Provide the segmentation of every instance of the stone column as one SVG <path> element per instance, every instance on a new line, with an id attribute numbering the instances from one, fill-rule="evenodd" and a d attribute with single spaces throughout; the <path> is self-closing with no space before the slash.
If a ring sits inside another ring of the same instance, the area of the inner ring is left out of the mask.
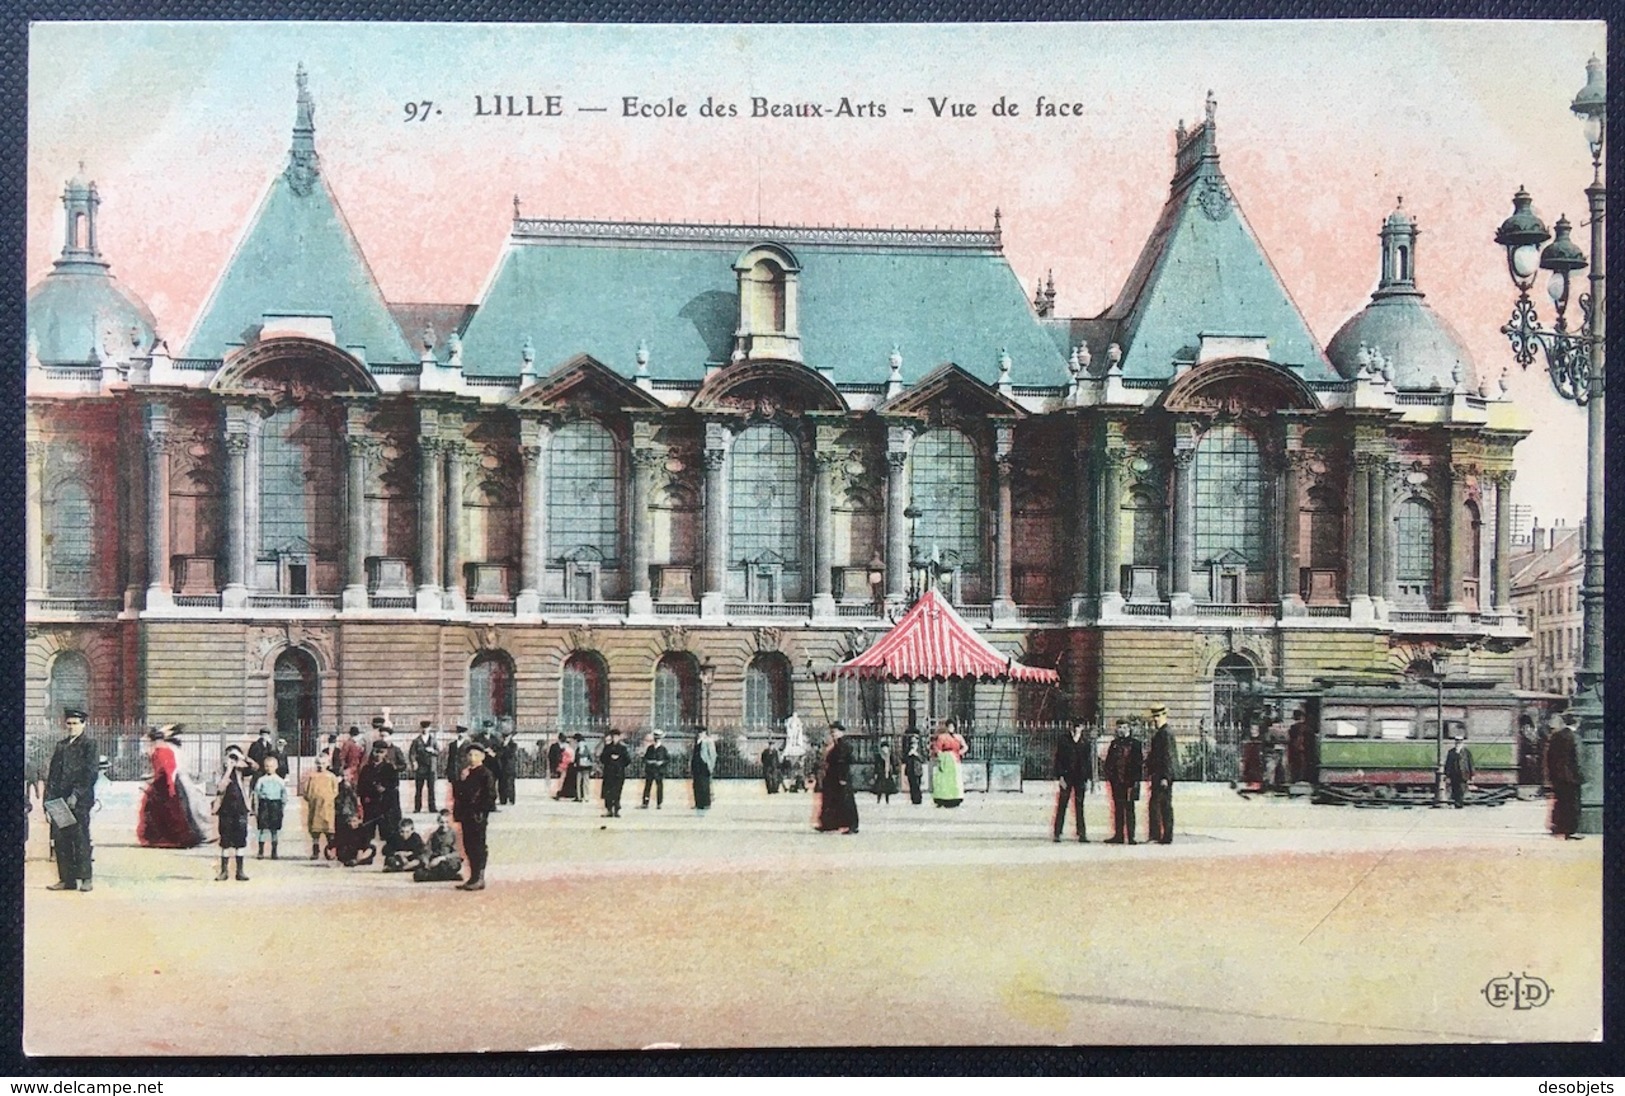
<path id="1" fill-rule="evenodd" d="M 1289 449 L 1282 464 L 1278 494 L 1280 501 L 1280 534 L 1278 592 L 1282 615 L 1304 615 L 1304 604 L 1300 582 L 1301 560 L 1302 506 L 1301 494 L 1302 474 L 1310 456 L 1300 449 Z"/>
<path id="2" fill-rule="evenodd" d="M 1464 464 L 1452 464 L 1447 473 L 1449 478 L 1448 509 L 1441 524 L 1445 540 L 1445 593 L 1443 604 L 1447 611 L 1453 614 L 1465 614 L 1467 610 L 1463 596 L 1463 579 L 1467 542 L 1472 532 L 1465 518 L 1467 482 L 1471 470 Z"/>
<path id="3" fill-rule="evenodd" d="M 160 404 L 148 405 L 146 422 L 148 585 L 146 604 L 148 610 L 172 607 L 174 603 L 171 583 L 169 497 L 170 479 L 168 417 L 166 408 Z"/>
<path id="4" fill-rule="evenodd" d="M 521 551 L 519 589 L 516 600 L 516 612 L 520 614 L 537 614 L 540 609 L 539 593 L 542 574 L 542 531 L 544 483 L 543 445 L 544 427 L 530 418 L 520 422 L 520 453 L 523 467 L 521 489 Z"/>
<path id="5" fill-rule="evenodd" d="M 1513 469 L 1502 469 L 1494 473 L 1493 479 L 1496 489 L 1494 528 L 1494 595 L 1492 604 L 1498 613 L 1506 614 L 1512 611 L 1511 601 L 1510 572 L 1512 484 L 1516 474 Z"/>
<path id="6" fill-rule="evenodd" d="M 632 469 L 630 499 L 631 534 L 629 615 L 652 616 L 653 612 L 650 572 L 653 532 L 650 504 L 653 476 L 662 459 L 662 454 L 651 444 L 634 444 L 632 451 Z"/>
<path id="7" fill-rule="evenodd" d="M 444 607 L 449 611 L 462 612 L 466 610 L 466 593 L 463 575 L 462 519 L 466 446 L 461 421 L 442 425 L 441 443 L 445 454 L 445 478 L 443 544 Z"/>
<path id="8" fill-rule="evenodd" d="M 994 593 L 991 616 L 999 620 L 1012 620 L 1019 615 L 1013 596 L 1013 555 L 1014 541 L 1013 518 L 1013 426 L 1000 423 L 995 429 L 995 472 L 997 484 L 997 525 L 995 545 Z"/>
<path id="9" fill-rule="evenodd" d="M 1173 517 L 1173 549 L 1170 561 L 1170 608 L 1173 613 L 1189 612 L 1194 600 L 1189 589 L 1194 551 L 1194 481 L 1193 466 L 1196 452 L 1194 447 L 1185 447 L 1177 443 L 1173 455 L 1172 497 Z"/>
<path id="10" fill-rule="evenodd" d="M 1384 549 L 1382 585 L 1379 592 L 1391 607 L 1398 601 L 1398 582 L 1397 569 L 1398 547 L 1397 532 L 1394 521 L 1393 488 L 1401 482 L 1402 468 L 1398 463 L 1389 462 L 1384 465 L 1382 471 L 1385 478 L 1381 512 L 1382 522 L 1381 533 Z"/>
<path id="11" fill-rule="evenodd" d="M 345 564 L 345 583 L 341 603 L 344 611 L 368 608 L 366 561 L 368 553 L 368 527 L 366 507 L 366 494 L 368 471 L 368 450 L 376 442 L 365 434 L 364 415 L 359 408 L 351 408 L 345 439 L 347 458 Z"/>
<path id="12" fill-rule="evenodd" d="M 1352 526 L 1349 542 L 1348 577 L 1351 618 L 1368 621 L 1373 619 L 1369 582 L 1371 470 L 1373 454 L 1355 453 L 1353 460 L 1353 477 L 1351 510 Z"/>
<path id="13" fill-rule="evenodd" d="M 833 474 L 839 455 L 832 450 L 821 446 L 814 454 L 813 506 L 814 516 L 814 587 L 812 601 L 812 616 L 817 617 L 834 617 L 836 613 L 832 579 L 833 561 Z"/>
<path id="14" fill-rule="evenodd" d="M 899 605 L 906 599 L 908 590 L 909 550 L 906 474 L 911 434 L 904 426 L 889 426 L 887 436 L 886 542 L 885 559 L 885 599 L 888 607 Z"/>
<path id="15" fill-rule="evenodd" d="M 419 462 L 417 611 L 439 611 L 443 605 L 441 585 L 441 528 L 443 513 L 441 486 L 442 449 L 433 424 L 420 424 L 418 443 Z"/>
<path id="16" fill-rule="evenodd" d="M 1121 529 L 1123 478 L 1128 459 L 1128 453 L 1122 448 L 1108 448 L 1101 451 L 1102 457 L 1097 525 L 1099 540 L 1097 558 L 1099 562 L 1098 587 L 1100 594 L 1100 611 L 1102 615 L 1119 610 L 1123 603 L 1121 572 Z"/>
<path id="17" fill-rule="evenodd" d="M 1388 519 L 1388 466 L 1385 458 L 1378 456 L 1370 463 L 1369 478 L 1369 509 L 1368 592 L 1377 608 L 1377 616 L 1384 617 L 1387 604 L 1387 589 L 1386 582 L 1388 547 L 1387 535 Z"/>
<path id="18" fill-rule="evenodd" d="M 245 585 L 250 592 L 258 588 L 258 562 L 261 554 L 262 474 L 264 417 L 256 411 L 251 410 L 247 417 L 247 445 L 245 457 L 244 508 L 245 522 L 244 543 Z"/>
<path id="19" fill-rule="evenodd" d="M 248 536 L 247 508 L 249 435 L 246 414 L 236 407 L 227 407 L 224 439 L 227 461 L 225 481 L 227 517 L 225 525 L 226 582 L 222 592 L 222 607 L 238 608 L 247 606 Z"/>
<path id="20" fill-rule="evenodd" d="M 26 536 L 26 598 L 31 600 L 43 597 L 47 593 L 44 554 L 44 472 L 46 445 L 30 415 L 26 430 Z"/>
<path id="21" fill-rule="evenodd" d="M 1093 528 L 1098 522 L 1095 496 L 1099 486 L 1095 473 L 1095 462 L 1091 460 L 1086 440 L 1079 437 L 1074 453 L 1072 536 L 1075 568 L 1073 580 L 1074 591 L 1069 612 L 1069 622 L 1084 623 L 1090 615 L 1093 580 L 1096 567 Z"/>
<path id="22" fill-rule="evenodd" d="M 705 427 L 704 468 L 704 490 L 705 563 L 701 615 L 720 617 L 725 615 L 727 567 L 727 460 L 733 434 L 724 423 L 710 422 Z"/>

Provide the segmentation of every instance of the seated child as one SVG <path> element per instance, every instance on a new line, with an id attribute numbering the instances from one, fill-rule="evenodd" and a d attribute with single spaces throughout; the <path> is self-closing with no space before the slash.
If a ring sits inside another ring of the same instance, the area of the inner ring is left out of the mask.
<path id="1" fill-rule="evenodd" d="M 457 839 L 449 810 L 440 810 L 439 815 L 439 827 L 430 834 L 425 862 L 414 873 L 414 882 L 446 882 L 457 881 L 461 878 L 462 861 L 457 852 Z"/>
<path id="2" fill-rule="evenodd" d="M 422 837 L 415 833 L 414 823 L 409 817 L 401 821 L 397 832 L 388 836 L 383 844 L 384 862 L 383 871 L 388 872 L 415 871 L 424 865 L 425 845 Z"/>

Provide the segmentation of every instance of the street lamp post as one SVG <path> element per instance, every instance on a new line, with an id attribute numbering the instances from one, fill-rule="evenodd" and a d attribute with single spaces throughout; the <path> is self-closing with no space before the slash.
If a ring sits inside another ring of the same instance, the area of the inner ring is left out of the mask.
<path id="1" fill-rule="evenodd" d="M 1581 120 L 1593 162 L 1593 180 L 1587 188 L 1591 235 L 1589 290 L 1576 299 L 1581 314 L 1577 331 L 1570 331 L 1567 313 L 1574 274 L 1588 266 L 1586 257 L 1572 241 L 1567 217 L 1558 218 L 1555 239 L 1532 209 L 1532 197 L 1521 187 L 1513 199 L 1514 210 L 1494 236 L 1505 249 L 1509 274 L 1518 293 L 1511 319 L 1501 330 L 1509 338 L 1515 360 L 1527 369 L 1540 353 L 1557 394 L 1587 409 L 1586 533 L 1584 546 L 1582 655 L 1573 708 L 1580 723 L 1580 758 L 1583 777 L 1580 830 L 1594 834 L 1602 831 L 1603 779 L 1604 510 L 1605 268 L 1604 234 L 1606 190 L 1602 169 L 1606 130 L 1606 95 L 1603 63 L 1594 55 L 1587 62 L 1587 81 L 1570 106 Z M 1552 329 L 1543 328 L 1528 292 L 1541 269 L 1549 273 L 1547 288 L 1557 315 Z"/>
<path id="2" fill-rule="evenodd" d="M 714 680 L 716 667 L 707 656 L 699 666 L 699 678 L 702 691 L 701 720 L 702 727 L 709 727 L 709 702 L 711 690 Z"/>
<path id="3" fill-rule="evenodd" d="M 1433 677 L 1436 690 L 1436 741 L 1435 806 L 1442 806 L 1445 801 L 1445 768 L 1443 691 L 1448 662 L 1442 651 L 1435 651 L 1430 658 Z"/>

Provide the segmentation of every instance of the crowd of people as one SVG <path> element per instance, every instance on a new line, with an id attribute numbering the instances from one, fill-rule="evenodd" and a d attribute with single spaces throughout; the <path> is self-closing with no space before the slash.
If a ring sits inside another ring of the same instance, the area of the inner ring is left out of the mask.
<path id="1" fill-rule="evenodd" d="M 397 747 L 388 713 L 373 719 L 370 743 L 355 725 L 344 735 L 330 734 L 296 788 L 290 782 L 286 744 L 264 728 L 249 745 L 229 744 L 208 788 L 191 779 L 178 723 L 152 729 L 147 735 L 151 776 L 141 795 L 136 831 L 140 845 L 161 848 L 193 848 L 213 838 L 219 846 L 218 880 L 245 880 L 251 830 L 256 858 L 280 859 L 281 834 L 296 796 L 303 803 L 310 858 L 354 868 L 379 863 L 385 872 L 409 872 L 419 882 L 459 882 L 459 889 L 477 891 L 485 887 L 488 816 L 515 802 L 522 753 L 513 731 L 458 726 L 443 747 L 430 721 L 424 719 L 406 751 Z M 1120 719 L 1101 749 L 1082 720 L 1072 722 L 1058 743 L 1052 765 L 1057 788 L 1051 839 L 1061 842 L 1069 809 L 1077 842 L 1087 842 L 1082 799 L 1103 783 L 1111 794 L 1112 844 L 1137 844 L 1136 810 L 1142 783 L 1147 791 L 1147 842 L 1170 844 L 1174 833 L 1173 790 L 1179 760 L 1165 705 L 1146 711 L 1149 739 L 1143 746 L 1129 719 Z M 93 890 L 90 825 L 106 765 L 85 731 L 86 712 L 70 708 L 63 713 L 66 734 L 52 752 L 41 790 L 59 875 L 51 890 Z M 816 764 L 797 715 L 761 754 L 768 794 L 805 787 L 801 773 L 813 768 L 817 831 L 858 834 L 857 759 L 843 723 L 835 720 Z M 910 725 L 895 753 L 887 740 L 876 743 L 868 789 L 880 804 L 906 787 L 912 805 L 922 805 L 927 786 L 936 808 L 953 809 L 963 803 L 966 739 L 950 717 L 929 737 Z M 618 818 L 634 752 L 611 727 L 595 751 L 582 733 L 563 733 L 537 747 L 553 800 L 586 802 L 596 774 L 605 818 Z M 1540 744 L 1546 783 L 1552 790 L 1551 832 L 1577 840 L 1581 776 L 1572 718 L 1553 714 Z M 657 728 L 641 744 L 643 783 L 640 808 L 662 810 L 673 755 Z M 702 814 L 710 808 L 719 755 L 716 736 L 701 727 L 688 754 L 693 808 Z M 1476 771 L 1469 747 L 1456 738 L 1442 766 L 1451 804 L 1460 808 Z M 1264 788 L 1262 734 L 1257 730 L 1241 748 L 1241 791 Z M 1290 778 L 1301 774 L 1309 733 L 1299 711 L 1281 753 Z M 426 839 L 402 807 L 402 785 L 409 775 L 414 786 L 412 813 L 434 816 Z M 437 807 L 437 787 L 447 781 L 450 806 Z"/>

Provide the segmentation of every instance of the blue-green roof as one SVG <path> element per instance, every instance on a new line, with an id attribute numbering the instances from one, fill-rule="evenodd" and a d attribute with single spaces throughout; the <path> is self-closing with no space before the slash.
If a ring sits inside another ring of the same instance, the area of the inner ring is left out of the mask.
<path id="1" fill-rule="evenodd" d="M 28 335 L 42 363 L 96 363 L 98 345 L 110 343 L 125 355 L 140 355 L 150 351 L 156 338 L 154 316 L 142 300 L 115 280 L 104 263 L 59 261 L 51 273 L 29 292 L 26 309 Z"/>
<path id="2" fill-rule="evenodd" d="M 1035 316 L 1014 273 L 998 248 L 989 246 L 923 246 L 916 241 L 889 247 L 877 233 L 860 243 L 819 243 L 800 230 L 730 226 L 711 241 L 698 226 L 683 242 L 602 237 L 527 239 L 515 237 L 463 337 L 463 369 L 470 375 L 510 375 L 520 372 L 522 346 L 530 339 L 538 366 L 549 367 L 582 352 L 630 376 L 640 342 L 649 345 L 651 376 L 676 380 L 701 380 L 707 364 L 728 362 L 739 320 L 735 261 L 748 245 L 738 241 L 747 232 L 790 249 L 798 262 L 798 323 L 802 360 L 811 368 L 832 368 L 837 384 L 885 383 L 894 346 L 902 353 L 904 381 L 913 382 L 944 362 L 952 361 L 986 382 L 996 381 L 1001 348 L 1011 356 L 1013 383 L 1041 385 L 1067 384 L 1065 358 Z"/>
<path id="3" fill-rule="evenodd" d="M 302 195 L 285 175 L 278 175 L 216 286 L 192 334 L 184 357 L 220 358 L 234 345 L 249 342 L 267 314 L 330 314 L 340 347 L 364 346 L 368 362 L 412 362 L 418 360 L 389 311 L 356 239 L 324 178 L 318 174 Z"/>
<path id="4" fill-rule="evenodd" d="M 1125 379 L 1165 379 L 1173 375 L 1178 361 L 1194 361 L 1202 335 L 1262 336 L 1268 340 L 1270 361 L 1300 368 L 1303 379 L 1334 381 L 1339 379 L 1269 260 L 1219 170 L 1210 132 L 1199 130 L 1191 136 L 1169 198 L 1119 298 L 1101 319 L 1116 321 Z"/>

